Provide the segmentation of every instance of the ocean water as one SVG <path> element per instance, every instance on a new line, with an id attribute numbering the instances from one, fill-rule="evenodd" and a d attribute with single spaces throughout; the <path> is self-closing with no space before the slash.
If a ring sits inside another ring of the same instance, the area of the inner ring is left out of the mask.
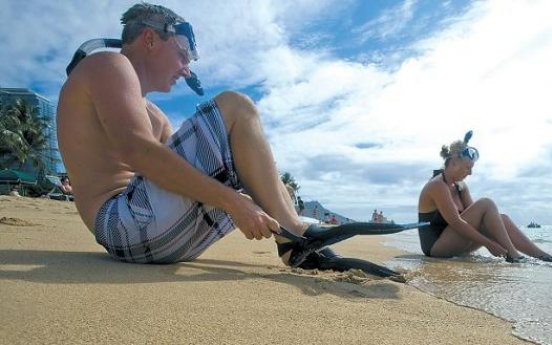
<path id="1" fill-rule="evenodd" d="M 506 263 L 503 259 L 495 258 L 485 249 L 480 249 L 471 256 L 467 257 L 448 259 L 427 258 L 421 253 L 417 229 L 387 236 L 383 244 L 405 250 L 409 254 L 402 255 L 385 264 L 389 267 L 407 269 L 408 283 L 430 294 L 457 304 L 481 310 L 514 323 L 513 335 L 538 344 L 552 345 L 552 264 L 534 259 L 529 259 L 527 263 L 515 264 Z M 535 243 L 545 251 L 552 254 L 552 225 L 544 225 L 540 228 L 531 228 L 521 227 L 522 231 Z"/>

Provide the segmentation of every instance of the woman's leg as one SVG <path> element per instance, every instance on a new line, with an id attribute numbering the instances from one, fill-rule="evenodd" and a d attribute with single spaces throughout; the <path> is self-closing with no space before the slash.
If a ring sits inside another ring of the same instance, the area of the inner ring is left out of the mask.
<path id="1" fill-rule="evenodd" d="M 548 255 L 548 254 L 535 245 L 512 221 L 508 215 L 502 214 L 502 219 L 507 231 L 510 238 L 513 244 L 517 249 L 525 254 L 533 257 L 538 258 Z"/>
<path id="2" fill-rule="evenodd" d="M 465 237 L 461 235 L 454 230 L 449 226 L 447 226 L 433 246 L 430 251 L 431 257 L 436 257 L 447 258 L 455 256 L 459 256 L 464 255 L 473 251 L 481 246 L 475 246 L 473 242 Z"/>
<path id="3" fill-rule="evenodd" d="M 475 202 L 462 212 L 461 216 L 466 222 L 486 236 L 494 240 L 506 249 L 512 258 L 517 258 L 520 256 L 513 244 L 500 214 L 494 202 L 487 198 L 482 198 Z M 434 245 L 431 251 L 431 256 L 447 257 L 469 253 L 482 246 L 465 237 L 448 226 L 443 232 L 441 236 Z"/>
<path id="4" fill-rule="evenodd" d="M 439 238 L 435 243 L 431 249 L 431 256 L 436 257 L 450 257 L 462 255 L 472 252 L 481 247 L 481 246 L 452 229 L 450 226 L 447 226 Z M 480 225 L 485 214 L 485 205 L 477 201 L 462 213 L 461 217 L 473 227 L 479 230 Z"/>

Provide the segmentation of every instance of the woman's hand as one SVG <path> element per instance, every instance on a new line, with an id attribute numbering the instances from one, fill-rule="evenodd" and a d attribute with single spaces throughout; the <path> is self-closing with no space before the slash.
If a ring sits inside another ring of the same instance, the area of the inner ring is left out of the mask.
<path id="1" fill-rule="evenodd" d="M 486 246 L 486 247 L 490 252 L 493 256 L 498 257 L 503 257 L 507 255 L 508 253 L 508 251 L 503 247 L 499 244 L 493 241 L 491 241 L 491 243 L 487 245 Z"/>

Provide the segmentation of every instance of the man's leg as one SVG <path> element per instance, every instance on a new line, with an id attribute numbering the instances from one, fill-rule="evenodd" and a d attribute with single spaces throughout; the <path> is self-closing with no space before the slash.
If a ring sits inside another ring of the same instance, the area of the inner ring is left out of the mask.
<path id="1" fill-rule="evenodd" d="M 297 213 L 287 191 L 278 174 L 270 147 L 264 135 L 257 109 L 249 98 L 236 92 L 224 92 L 214 99 L 224 120 L 229 135 L 235 168 L 242 185 L 257 204 L 268 214 L 279 222 L 281 226 L 297 235 L 303 235 L 320 242 L 339 236 L 342 229 L 337 226 L 331 231 L 326 231 L 314 226 L 309 227 L 307 232 L 307 225 L 302 222 Z M 354 268 L 361 269 L 368 273 L 376 274 L 382 276 L 400 276 L 400 274 L 363 260 L 344 258 L 327 248 L 319 248 L 315 251 L 308 251 L 305 258 L 298 260 L 296 266 L 307 268 L 343 270 Z M 289 263 L 289 259 L 294 249 L 294 245 L 290 239 L 275 235 L 279 253 L 284 263 Z M 355 234 L 363 233 L 358 229 L 353 229 Z M 366 234 L 370 230 L 359 226 Z M 354 234 L 345 234 L 348 239 Z"/>
<path id="2" fill-rule="evenodd" d="M 271 149 L 265 137 L 259 117 L 258 111 L 252 101 L 244 95 L 234 92 L 224 92 L 214 99 L 224 119 L 229 136 L 235 165 L 240 181 L 247 192 L 264 211 L 279 222 L 281 226 L 301 236 L 307 228 L 297 215 L 284 184 L 280 180 Z"/>

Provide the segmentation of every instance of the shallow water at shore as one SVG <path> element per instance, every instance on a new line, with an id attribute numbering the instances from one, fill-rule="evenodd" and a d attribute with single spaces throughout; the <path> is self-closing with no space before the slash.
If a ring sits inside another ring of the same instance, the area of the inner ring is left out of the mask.
<path id="1" fill-rule="evenodd" d="M 437 259 L 424 257 L 420 249 L 417 230 L 391 235 L 386 238 L 385 245 L 395 247 L 409 252 L 388 263 L 388 267 L 408 269 L 409 273 L 409 284 L 414 286 L 430 294 L 457 304 L 479 309 L 514 323 L 514 334 L 521 338 L 545 345 L 552 345 L 552 295 L 550 291 L 552 284 L 552 263 L 547 263 L 534 259 L 529 259 L 527 263 L 519 264 L 510 264 L 501 259 L 492 257 L 486 249 L 481 249 L 472 256 L 452 259 Z M 547 252 L 552 253 L 552 226 L 543 226 L 539 228 L 522 228 L 526 235 Z"/>

